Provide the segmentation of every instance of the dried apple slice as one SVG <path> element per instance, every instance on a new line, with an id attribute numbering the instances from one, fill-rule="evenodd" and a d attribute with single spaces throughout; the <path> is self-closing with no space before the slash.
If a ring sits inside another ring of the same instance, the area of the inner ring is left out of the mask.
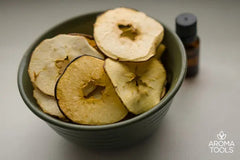
<path id="1" fill-rule="evenodd" d="M 156 47 L 159 45 L 163 38 L 164 33 L 164 29 L 162 25 L 142 12 L 127 8 L 115 8 L 117 9 L 109 10 L 98 17 L 94 25 L 94 37 L 97 45 L 102 52 L 107 56 L 113 59 L 116 59 L 120 61 L 146 61 L 151 57 L 156 54 Z"/>
<path id="2" fill-rule="evenodd" d="M 42 93 L 39 89 L 35 88 L 34 87 L 33 94 L 34 98 L 38 101 L 37 102 L 42 110 L 44 112 L 52 116 L 57 117 L 61 119 L 66 119 L 64 115 L 62 114 L 57 105 L 57 103 L 54 97 L 46 95 L 47 94 Z"/>
<path id="3" fill-rule="evenodd" d="M 42 41 L 35 49 L 32 54 L 31 59 L 29 65 L 28 72 L 31 80 L 33 84 L 45 94 L 49 95 L 54 96 L 54 89 L 56 81 L 63 71 L 68 63 L 75 58 L 81 55 L 89 55 L 104 59 L 104 56 L 95 49 L 89 44 L 87 39 L 83 36 L 78 35 L 74 35 L 60 34 L 53 38 Z"/>
<path id="4" fill-rule="evenodd" d="M 166 46 L 163 44 L 161 44 L 157 47 L 156 51 L 156 55 L 155 53 L 154 58 L 159 59 L 160 59 L 165 50 L 166 50 Z"/>
<path id="5" fill-rule="evenodd" d="M 156 58 L 152 58 L 145 62 L 119 62 L 109 58 L 105 60 L 105 70 L 113 84 L 114 87 L 117 93 L 129 111 L 135 114 L 139 114 L 144 112 L 150 109 L 160 102 L 162 92 L 164 88 L 166 79 L 166 72 L 163 66 Z"/>
<path id="6" fill-rule="evenodd" d="M 100 59 L 94 57 L 88 56 L 82 56 L 72 61 L 68 66 L 57 82 L 55 89 L 56 93 L 55 94 L 58 105 L 61 110 L 65 115 L 67 117 L 74 122 L 79 124 L 98 125 L 113 123 L 118 121 L 122 119 L 126 116 L 128 112 L 117 95 L 110 80 L 106 74 L 103 67 L 104 61 Z"/>
<path id="7" fill-rule="evenodd" d="M 161 95 L 161 99 L 165 96 L 167 88 L 166 90 L 166 86 L 165 86 L 162 91 Z"/>
<path id="8" fill-rule="evenodd" d="M 69 35 L 80 36 L 82 36 L 86 38 L 89 44 L 99 52 L 102 53 L 100 49 L 98 48 L 94 39 L 93 36 L 87 34 L 79 33 L 69 33 Z"/>

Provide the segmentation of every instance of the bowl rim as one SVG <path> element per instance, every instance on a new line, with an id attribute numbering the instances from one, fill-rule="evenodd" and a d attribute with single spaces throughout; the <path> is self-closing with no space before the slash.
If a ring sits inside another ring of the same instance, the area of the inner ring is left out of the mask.
<path id="1" fill-rule="evenodd" d="M 171 32 L 176 40 L 179 42 L 179 46 L 182 59 L 182 66 L 180 74 L 175 86 L 173 88 L 156 106 L 146 112 L 129 119 L 111 124 L 99 125 L 87 125 L 75 124 L 67 122 L 62 121 L 47 114 L 43 112 L 34 104 L 28 99 L 23 86 L 24 86 L 22 78 L 25 66 L 28 65 L 27 58 L 28 55 L 32 49 L 37 43 L 41 38 L 41 37 L 45 35 L 50 31 L 57 27 L 69 22 L 80 18 L 81 17 L 94 16 L 104 12 L 105 11 L 99 11 L 95 12 L 92 12 L 77 16 L 68 19 L 52 27 L 39 36 L 30 46 L 26 51 L 23 56 L 20 62 L 18 69 L 17 82 L 19 91 L 22 98 L 25 103 L 32 112 L 37 116 L 43 120 L 55 126 L 57 126 L 61 128 L 65 128 L 75 130 L 94 131 L 101 130 L 105 130 L 109 129 L 118 128 L 131 124 L 135 123 L 150 116 L 160 109 L 163 109 L 166 104 L 171 101 L 179 89 L 184 79 L 186 72 L 186 56 L 184 47 L 181 41 L 174 31 L 172 31 L 168 26 L 161 22 L 165 28 Z"/>

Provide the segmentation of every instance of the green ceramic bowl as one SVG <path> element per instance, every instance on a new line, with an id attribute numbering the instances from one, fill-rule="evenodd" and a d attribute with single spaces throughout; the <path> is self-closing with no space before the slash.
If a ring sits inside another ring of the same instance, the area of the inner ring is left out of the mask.
<path id="1" fill-rule="evenodd" d="M 93 30 L 93 25 L 96 18 L 101 12 L 88 14 L 74 18 L 62 23 L 51 29 L 37 39 L 26 52 L 21 61 L 18 72 L 18 85 L 21 96 L 28 107 L 34 114 L 43 120 L 60 135 L 71 141 L 88 147 L 99 148 L 113 148 L 127 146 L 139 142 L 150 135 L 158 128 L 160 120 L 167 112 L 175 95 L 183 82 L 186 69 L 186 58 L 183 46 L 181 42 L 174 32 L 170 31 L 168 27 L 164 25 L 165 30 L 164 43 L 167 47 L 167 52 L 163 56 L 163 62 L 168 74 L 168 89 L 167 93 L 160 103 L 150 110 L 144 113 L 126 120 L 112 124 L 97 126 L 91 126 L 74 124 L 61 121 L 48 115 L 41 111 L 33 97 L 33 88 L 28 73 L 28 66 L 32 51 L 43 39 L 50 38 L 61 33 L 81 33 L 92 34 Z"/>

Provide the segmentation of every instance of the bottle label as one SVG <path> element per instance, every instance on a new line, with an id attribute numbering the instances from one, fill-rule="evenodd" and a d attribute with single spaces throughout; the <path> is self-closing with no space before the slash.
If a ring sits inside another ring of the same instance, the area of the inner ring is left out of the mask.
<path id="1" fill-rule="evenodd" d="M 188 67 L 191 67 L 198 66 L 199 60 L 199 48 L 197 47 L 198 48 L 194 48 L 186 50 L 187 55 L 187 59 Z"/>
<path id="2" fill-rule="evenodd" d="M 199 61 L 199 47 L 195 47 L 197 48 L 190 48 L 186 50 L 187 58 L 187 75 L 185 76 L 190 77 L 194 76 L 198 73 Z"/>

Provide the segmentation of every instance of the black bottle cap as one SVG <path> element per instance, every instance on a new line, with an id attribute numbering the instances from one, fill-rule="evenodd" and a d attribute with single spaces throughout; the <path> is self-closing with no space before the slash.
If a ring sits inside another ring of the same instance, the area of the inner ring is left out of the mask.
<path id="1" fill-rule="evenodd" d="M 178 15 L 176 18 L 176 32 L 179 37 L 180 37 L 183 42 L 184 43 L 188 43 L 194 41 L 197 35 L 197 17 L 194 15 L 190 13 L 185 13 Z"/>

